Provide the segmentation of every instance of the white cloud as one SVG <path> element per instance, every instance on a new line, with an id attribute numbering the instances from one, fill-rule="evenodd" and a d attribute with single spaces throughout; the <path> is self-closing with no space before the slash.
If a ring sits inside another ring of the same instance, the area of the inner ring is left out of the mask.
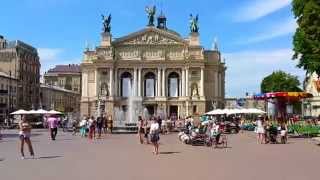
<path id="1" fill-rule="evenodd" d="M 45 74 L 43 73 L 51 68 L 54 68 L 56 65 L 61 64 L 73 64 L 80 63 L 81 59 L 81 58 L 74 59 L 70 60 L 64 60 L 63 55 L 64 50 L 63 49 L 55 48 L 38 48 L 39 58 L 40 56 L 41 70 L 40 74 Z"/>
<path id="2" fill-rule="evenodd" d="M 293 33 L 294 33 L 297 27 L 297 23 L 296 22 L 292 17 L 284 22 L 277 23 L 273 25 L 264 32 L 257 35 L 253 37 L 248 39 L 247 41 L 242 41 L 245 43 L 255 43 L 264 41 L 272 39 L 286 35 Z"/>
<path id="3" fill-rule="evenodd" d="M 303 70 L 296 68 L 296 61 L 290 60 L 294 52 L 290 49 L 274 49 L 276 50 L 260 51 L 244 51 L 228 53 L 225 53 L 224 56 L 226 59 L 227 70 L 226 75 L 226 85 L 227 97 L 243 97 L 246 92 L 252 93 L 256 93 L 260 92 L 260 84 L 263 78 L 268 75 L 277 70 L 282 70 L 291 74 L 298 76 L 300 81 L 302 81 L 304 77 L 305 72 Z"/>
<path id="4" fill-rule="evenodd" d="M 291 3 L 292 0 L 252 0 L 251 3 L 247 4 L 246 4 L 235 13 L 234 17 L 233 17 L 235 21 L 240 22 L 253 21 L 259 19 L 268 15 L 279 10 L 279 9 L 283 8 L 287 6 Z"/>
<path id="5" fill-rule="evenodd" d="M 37 49 L 40 57 L 41 62 L 42 61 L 49 61 L 56 60 L 58 57 L 63 51 L 62 49 L 52 48 L 39 48 Z"/>

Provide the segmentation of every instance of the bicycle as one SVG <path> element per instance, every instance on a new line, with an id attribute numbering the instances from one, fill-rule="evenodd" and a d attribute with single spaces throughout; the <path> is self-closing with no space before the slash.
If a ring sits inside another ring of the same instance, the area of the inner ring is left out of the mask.
<path id="1" fill-rule="evenodd" d="M 211 137 L 210 140 L 209 139 L 206 143 L 207 146 L 213 146 L 213 148 L 218 148 L 219 145 L 222 145 L 222 148 L 227 148 L 228 146 L 228 142 L 226 134 L 221 133 L 220 135 L 219 142 L 216 142 L 216 136 Z"/>

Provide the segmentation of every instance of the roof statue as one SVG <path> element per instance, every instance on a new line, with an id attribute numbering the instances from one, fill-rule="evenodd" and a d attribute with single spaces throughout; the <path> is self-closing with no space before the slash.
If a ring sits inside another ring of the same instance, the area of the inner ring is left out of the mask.
<path id="1" fill-rule="evenodd" d="M 218 41 L 216 37 L 214 38 L 213 47 L 212 45 L 213 50 L 214 50 L 218 51 L 219 49 L 218 45 Z"/>
<path id="2" fill-rule="evenodd" d="M 156 13 L 156 8 L 157 7 L 153 6 L 148 7 L 148 5 L 145 9 L 146 13 L 147 12 L 149 22 L 148 20 L 148 26 L 154 26 L 154 17 Z"/>
<path id="3" fill-rule="evenodd" d="M 197 14 L 196 17 L 193 17 L 192 13 L 191 15 L 190 13 L 190 29 L 191 33 L 198 33 L 199 29 L 198 22 L 198 20 L 199 19 Z"/>
<path id="4" fill-rule="evenodd" d="M 102 15 L 103 25 L 103 32 L 106 33 L 110 33 L 111 31 L 111 15 L 110 13 L 108 17 L 105 17 L 102 13 L 101 17 Z"/>

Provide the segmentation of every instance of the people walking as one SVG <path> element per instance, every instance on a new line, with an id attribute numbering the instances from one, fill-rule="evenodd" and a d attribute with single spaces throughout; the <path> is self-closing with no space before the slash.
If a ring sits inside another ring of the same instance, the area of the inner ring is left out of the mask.
<path id="1" fill-rule="evenodd" d="M 286 123 L 284 122 L 282 122 L 279 128 L 280 130 L 281 142 L 282 144 L 286 144 L 287 140 L 287 133 L 288 129 Z"/>
<path id="2" fill-rule="evenodd" d="M 155 118 L 152 118 L 150 128 L 150 139 L 153 145 L 154 149 L 153 153 L 157 155 L 159 152 L 159 146 L 158 142 L 160 139 L 160 129 L 159 124 Z"/>
<path id="3" fill-rule="evenodd" d="M 34 152 L 31 141 L 30 136 L 31 138 L 31 126 L 27 121 L 25 116 L 23 116 L 21 121 L 19 122 L 19 126 L 20 132 L 19 130 L 20 145 L 21 159 L 23 159 L 25 158 L 24 149 L 24 143 L 27 143 L 30 154 L 32 157 L 33 159 L 34 157 Z"/>
<path id="4" fill-rule="evenodd" d="M 69 117 L 65 116 L 62 121 L 62 124 L 63 132 L 66 132 L 68 127 L 68 118 Z"/>
<path id="5" fill-rule="evenodd" d="M 72 135 L 76 135 L 77 131 L 77 123 L 78 125 L 77 120 L 74 119 L 72 122 Z"/>
<path id="6" fill-rule="evenodd" d="M 256 126 L 257 140 L 258 144 L 262 144 L 265 143 L 265 130 L 263 122 L 263 120 L 262 116 L 259 116 L 256 122 L 256 124 L 257 128 Z"/>
<path id="7" fill-rule="evenodd" d="M 86 137 L 86 133 L 87 125 L 88 121 L 87 123 L 87 119 L 88 118 L 84 117 L 83 118 L 80 122 L 79 124 L 80 128 L 80 136 L 82 137 Z"/>
<path id="8" fill-rule="evenodd" d="M 53 140 L 53 142 L 56 138 L 56 137 L 58 130 L 58 125 L 59 121 L 57 115 L 50 115 L 49 119 L 48 117 L 48 121 L 49 131 L 51 136 L 51 140 Z"/>
<path id="9" fill-rule="evenodd" d="M 96 122 L 93 116 L 92 115 L 88 122 L 89 134 L 89 139 L 91 139 L 91 140 L 96 138 L 96 130 L 95 132 L 96 126 Z"/>
<path id="10" fill-rule="evenodd" d="M 158 116 L 157 121 L 157 122 L 159 125 L 159 132 L 162 132 L 162 120 L 160 116 Z"/>
<path id="11" fill-rule="evenodd" d="M 144 122 L 141 116 L 139 116 L 138 119 L 138 133 L 140 144 L 143 144 L 144 142 L 143 138 L 144 132 Z"/>
<path id="12" fill-rule="evenodd" d="M 101 117 L 100 115 L 97 119 L 96 123 L 98 135 L 98 138 L 101 138 L 102 131 L 104 123 L 102 115 Z"/>
<path id="13" fill-rule="evenodd" d="M 144 123 L 144 136 L 146 140 L 147 144 L 150 144 L 149 138 L 150 128 L 150 124 L 151 126 L 150 121 L 151 120 L 145 120 Z"/>

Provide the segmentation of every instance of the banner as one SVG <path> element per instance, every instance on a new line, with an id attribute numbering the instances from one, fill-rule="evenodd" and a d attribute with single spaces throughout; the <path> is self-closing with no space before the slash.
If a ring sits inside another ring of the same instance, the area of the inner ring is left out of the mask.
<path id="1" fill-rule="evenodd" d="M 123 97 L 127 97 L 131 96 L 131 82 L 130 78 L 123 78 L 122 81 L 122 95 Z"/>
<path id="2" fill-rule="evenodd" d="M 178 79 L 176 78 L 171 78 L 169 79 L 170 83 L 169 81 L 170 84 L 170 88 L 169 93 L 170 97 L 178 97 Z"/>
<path id="3" fill-rule="evenodd" d="M 153 97 L 155 96 L 154 85 L 154 79 L 146 79 L 146 97 Z"/>

